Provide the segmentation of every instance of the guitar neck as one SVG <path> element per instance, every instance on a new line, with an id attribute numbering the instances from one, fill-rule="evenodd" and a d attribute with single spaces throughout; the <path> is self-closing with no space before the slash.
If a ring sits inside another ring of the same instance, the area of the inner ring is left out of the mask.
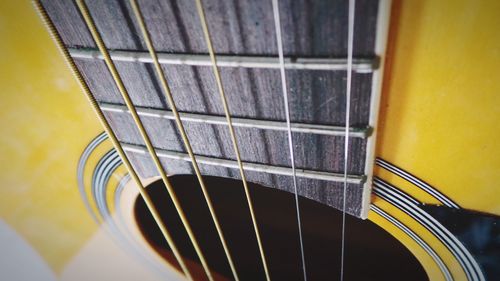
<path id="1" fill-rule="evenodd" d="M 379 33 L 379 3 L 375 1 L 359 1 L 355 12 L 352 83 L 349 124 L 346 124 L 347 31 L 348 9 L 347 1 L 317 1 L 313 3 L 293 2 L 281 4 L 283 43 L 292 132 L 298 194 L 342 210 L 343 198 L 344 162 L 347 161 L 347 191 L 346 212 L 358 217 L 366 217 L 368 209 L 374 141 L 371 133 L 375 129 L 378 94 L 377 87 L 380 55 L 376 52 L 377 40 L 384 40 Z M 234 120 L 236 137 L 248 181 L 283 190 L 293 192 L 292 171 L 286 128 L 285 106 L 282 94 L 276 37 L 270 0 L 258 3 L 215 1 L 205 1 L 206 15 L 230 112 Z M 199 158 L 200 170 L 205 175 L 240 178 L 237 162 L 211 66 L 200 23 L 193 5 L 188 1 L 168 1 L 159 6 L 143 2 L 140 7 L 178 110 L 182 113 L 184 126 L 195 155 Z M 171 109 L 163 94 L 131 7 L 121 1 L 101 3 L 88 2 L 90 13 L 148 133 L 167 175 L 194 174 L 188 154 L 172 117 Z M 144 142 L 90 34 L 87 26 L 73 3 L 69 1 L 42 1 L 74 61 L 138 173 L 145 179 L 160 175 L 147 152 Z M 347 160 L 344 156 L 345 126 L 350 131 Z"/>

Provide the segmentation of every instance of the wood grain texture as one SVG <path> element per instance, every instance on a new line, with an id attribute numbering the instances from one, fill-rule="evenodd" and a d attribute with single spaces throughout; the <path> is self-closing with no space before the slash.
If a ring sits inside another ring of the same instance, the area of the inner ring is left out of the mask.
<path id="1" fill-rule="evenodd" d="M 285 55 L 312 57 L 345 57 L 347 52 L 347 1 L 289 1 L 280 1 Z M 216 53 L 224 54 L 277 56 L 271 1 L 266 0 L 248 1 L 228 1 L 204 0 L 205 10 Z M 297 122 L 338 125 L 345 126 L 345 89 L 346 73 L 341 71 L 286 70 L 290 100 L 291 120 Z M 220 71 L 232 116 L 284 121 L 285 117 L 279 70 L 269 69 L 221 68 Z M 164 52 L 207 54 L 207 49 L 193 1 L 149 1 L 139 1 L 156 50 Z M 211 68 L 203 66 L 163 65 L 178 111 L 223 115 L 222 105 Z M 88 0 L 87 4 L 108 49 L 147 51 L 128 1 L 108 1 Z M 343 157 L 344 137 L 293 133 L 296 167 L 309 169 L 343 173 Z M 289 167 L 290 163 L 286 133 L 282 132 L 247 128 L 235 128 L 243 161 Z M 151 64 L 124 62 L 115 62 L 116 66 L 134 103 L 138 106 L 162 109 L 169 109 Z M 44 5 L 68 47 L 95 48 L 94 43 L 74 4 L 64 0 L 44 0 Z M 183 122 L 195 154 L 220 158 L 235 159 L 234 153 L 226 126 Z M 74 59 L 97 101 L 120 104 L 124 103 L 104 62 L 99 60 Z M 354 49 L 355 57 L 373 57 L 378 1 L 357 1 Z M 354 73 L 351 103 L 351 126 L 368 126 L 372 74 Z M 185 151 L 174 121 L 149 117 L 141 117 L 155 147 L 181 152 Z M 299 179 L 299 194 L 336 208 L 341 208 L 343 184 L 309 179 Z M 106 117 L 120 140 L 125 143 L 144 145 L 130 115 L 106 112 Z M 361 175 L 364 171 L 366 148 L 366 140 L 351 137 L 348 158 L 348 173 Z M 279 189 L 293 191 L 291 177 L 247 172 L 248 180 Z M 150 157 L 129 152 L 129 157 L 142 177 L 158 176 Z M 348 213 L 360 216 L 362 185 L 351 184 L 348 189 Z M 161 159 L 168 174 L 193 174 L 191 164 L 183 161 Z M 200 164 L 202 174 L 226 177 L 240 178 L 237 170 Z"/>

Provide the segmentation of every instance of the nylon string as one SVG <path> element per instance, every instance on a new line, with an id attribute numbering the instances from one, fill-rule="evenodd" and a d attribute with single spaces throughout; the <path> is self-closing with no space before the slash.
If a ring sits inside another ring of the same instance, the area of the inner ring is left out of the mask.
<path id="1" fill-rule="evenodd" d="M 293 144 L 288 98 L 287 82 L 286 77 L 284 59 L 282 38 L 281 29 L 281 25 L 279 13 L 279 7 L 278 0 L 272 0 L 273 12 L 278 50 L 280 71 L 283 97 L 285 108 L 289 149 L 292 171 L 296 210 L 299 238 L 304 281 L 307 281 L 307 276 L 302 231 L 300 211 L 298 192 L 295 164 Z"/>
<path id="2" fill-rule="evenodd" d="M 354 30 L 355 4 L 355 0 L 349 0 L 348 25 L 348 42 L 347 67 L 346 96 L 346 115 L 344 153 L 344 173 L 343 196 L 342 219 L 342 230 L 341 253 L 341 260 L 340 281 L 343 281 L 344 276 L 345 254 L 345 230 L 346 226 L 345 222 L 346 218 L 346 205 L 348 165 L 349 139 L 350 117 L 351 90 L 352 82 L 352 68 L 353 52 Z"/>

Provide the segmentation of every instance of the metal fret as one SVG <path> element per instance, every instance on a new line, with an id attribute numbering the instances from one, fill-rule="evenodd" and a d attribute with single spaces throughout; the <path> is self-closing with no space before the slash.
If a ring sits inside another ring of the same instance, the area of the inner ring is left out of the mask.
<path id="1" fill-rule="evenodd" d="M 347 60 L 344 58 L 326 58 L 284 57 L 285 69 L 300 70 L 315 70 L 338 71 L 347 70 Z M 217 54 L 217 66 L 222 67 L 264 68 L 273 69 L 279 69 L 279 61 L 277 57 L 254 56 L 248 56 L 242 55 L 238 56 Z M 203 54 L 187 54 L 158 52 L 157 54 L 159 63 L 163 64 L 178 65 L 203 66 L 211 66 L 210 56 Z M 149 63 L 153 62 L 150 56 L 147 52 L 137 51 L 126 51 L 108 50 L 109 54 L 114 61 L 136 62 Z M 370 73 L 377 69 L 378 59 L 358 58 L 353 58 L 353 71 L 360 73 Z M 98 59 L 102 61 L 103 57 L 99 50 L 86 48 L 82 49 L 72 48 L 68 48 L 69 53 L 73 58 L 84 59 Z"/>
<path id="2" fill-rule="evenodd" d="M 345 136 L 345 128 L 340 126 L 300 123 L 291 123 L 291 128 L 292 132 L 337 136 Z M 238 127 L 252 128 L 268 130 L 283 131 L 287 130 L 286 122 L 247 118 L 238 118 L 232 117 L 233 126 Z M 182 121 L 219 125 L 228 125 L 224 116 L 195 113 L 179 113 Z M 162 118 L 170 120 L 176 120 L 172 112 L 168 110 L 154 109 L 143 107 L 136 107 L 137 112 L 140 116 L 156 118 Z M 102 102 L 100 105 L 101 110 L 105 112 L 126 113 L 130 114 L 130 113 L 125 105 L 106 103 Z M 349 137 L 365 138 L 369 137 L 371 131 L 370 128 L 351 127 Z"/>
<path id="3" fill-rule="evenodd" d="M 344 182 L 344 177 L 343 173 L 334 173 L 330 172 L 309 170 L 296 168 L 296 176 L 300 178 L 304 178 L 336 182 Z M 252 163 L 248 162 L 243 162 L 243 166 L 245 170 L 277 175 L 292 176 L 293 174 L 292 169 L 288 167 L 277 166 L 273 165 Z M 237 161 L 229 159 L 223 159 L 219 158 L 196 155 L 197 162 L 203 164 L 223 167 L 227 168 L 238 169 Z M 180 152 L 156 148 L 155 147 L 156 154 L 161 158 L 180 160 L 190 162 L 191 160 L 188 154 Z M 148 153 L 147 149 L 143 146 L 131 144 L 121 143 L 122 146 L 125 151 L 147 155 Z M 360 184 L 365 182 L 365 176 L 361 175 L 347 174 L 347 183 L 354 184 Z"/>

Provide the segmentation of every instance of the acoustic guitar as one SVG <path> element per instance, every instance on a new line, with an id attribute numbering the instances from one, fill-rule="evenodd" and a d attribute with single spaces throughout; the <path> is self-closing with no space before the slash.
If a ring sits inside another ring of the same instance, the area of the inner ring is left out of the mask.
<path id="1" fill-rule="evenodd" d="M 500 5 L 495 1 L 282 0 L 230 1 L 213 0 L 159 1 L 149 0 L 37 0 L 32 3 L 1 2 L 2 66 L 2 164 L 0 277 L 7 280 L 500 280 L 500 194 L 496 181 L 500 172 L 498 72 L 500 57 Z"/>

